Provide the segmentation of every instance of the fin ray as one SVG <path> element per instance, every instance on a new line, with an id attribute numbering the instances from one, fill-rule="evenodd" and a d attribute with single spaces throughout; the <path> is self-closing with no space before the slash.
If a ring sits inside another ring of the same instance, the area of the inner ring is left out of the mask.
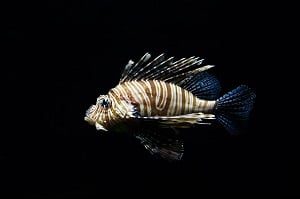
<path id="1" fill-rule="evenodd" d="M 206 72 L 202 72 L 190 77 L 186 78 L 177 84 L 179 86 L 191 92 L 200 99 L 213 100 L 217 99 L 219 96 L 221 88 L 220 85 L 219 81 L 212 75 Z"/>
<path id="2" fill-rule="evenodd" d="M 146 123 L 154 123 L 159 125 L 160 127 L 165 128 L 171 128 L 169 127 L 176 128 L 188 128 L 192 125 L 211 124 L 211 120 L 215 120 L 215 115 L 211 114 L 207 114 L 199 112 L 200 113 L 195 113 L 182 115 L 176 116 L 158 116 L 142 117 L 140 116 L 135 119 L 137 119 Z"/>
<path id="3" fill-rule="evenodd" d="M 136 133 L 135 136 L 141 143 L 151 154 L 155 154 L 161 157 L 162 158 L 172 161 L 177 160 L 181 160 L 183 156 L 184 150 L 184 144 L 182 139 L 179 133 L 170 129 L 168 131 L 165 129 L 153 129 L 149 128 L 151 129 L 143 129 Z"/>
<path id="4" fill-rule="evenodd" d="M 244 123 L 248 120 L 251 111 L 253 107 L 255 98 L 256 96 L 254 92 L 246 86 L 242 85 L 227 93 L 223 96 L 218 99 L 216 103 L 216 108 L 215 112 L 217 120 L 232 134 L 236 134 L 240 133 L 240 129 Z"/>
<path id="5" fill-rule="evenodd" d="M 190 76 L 212 68 L 214 66 L 208 65 L 204 66 L 200 66 L 204 60 L 194 56 L 187 58 L 182 58 L 176 61 L 175 62 L 174 57 L 165 58 L 164 54 L 162 54 L 153 59 L 152 61 L 150 60 L 151 56 L 148 52 L 135 64 L 130 60 L 126 66 L 122 74 L 120 79 L 119 84 L 123 83 L 127 81 L 142 80 L 159 80 L 168 82 L 173 83 L 177 83 Z"/>

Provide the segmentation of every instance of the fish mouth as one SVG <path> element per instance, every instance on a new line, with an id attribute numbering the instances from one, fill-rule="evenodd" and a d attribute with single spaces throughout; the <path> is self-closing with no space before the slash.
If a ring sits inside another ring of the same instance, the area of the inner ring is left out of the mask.
<path id="1" fill-rule="evenodd" d="M 92 119 L 86 116 L 85 115 L 84 120 L 87 121 L 90 125 L 94 125 L 95 123 Z"/>
<path id="2" fill-rule="evenodd" d="M 102 131 L 108 131 L 104 126 L 96 122 L 95 125 L 97 130 Z"/>
<path id="3" fill-rule="evenodd" d="M 84 118 L 85 122 L 86 121 L 91 125 L 95 125 L 96 129 L 100 131 L 108 131 L 105 127 L 98 123 L 94 121 L 90 118 L 86 116 Z"/>

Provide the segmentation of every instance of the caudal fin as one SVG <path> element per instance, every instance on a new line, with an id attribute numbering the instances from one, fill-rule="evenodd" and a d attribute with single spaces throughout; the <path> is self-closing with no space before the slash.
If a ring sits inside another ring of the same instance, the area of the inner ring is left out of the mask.
<path id="1" fill-rule="evenodd" d="M 256 96 L 254 92 L 246 86 L 242 85 L 224 95 L 217 100 L 216 109 L 216 118 L 231 134 L 235 134 L 239 133 L 240 129 L 239 127 L 242 122 L 248 120 L 251 110 L 252 110 L 255 99 Z"/>

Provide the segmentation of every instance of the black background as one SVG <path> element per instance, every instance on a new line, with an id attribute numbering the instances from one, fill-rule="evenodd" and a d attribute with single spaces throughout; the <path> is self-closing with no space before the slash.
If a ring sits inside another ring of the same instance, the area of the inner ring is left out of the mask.
<path id="1" fill-rule="evenodd" d="M 142 2 L 120 1 L 55 1 L 32 2 L 11 2 L 5 4 L 3 14 L 6 30 L 4 49 L 4 56 L 7 68 L 5 75 L 5 114 L 9 128 L 2 133 L 1 146 L 1 167 L 2 193 L 11 194 L 15 193 L 34 198 L 58 198 L 100 196 L 104 193 L 157 193 L 161 191 L 166 193 L 203 194 L 285 194 L 289 189 L 288 175 L 287 144 L 285 138 L 270 129 L 265 131 L 267 115 L 269 108 L 265 103 L 268 96 L 262 85 L 268 78 L 263 71 L 269 69 L 268 60 L 266 56 L 269 20 L 262 17 L 265 12 L 259 4 L 245 3 L 241 4 L 216 1 L 186 1 L 178 2 L 148 1 Z M 136 140 L 125 135 L 111 133 L 103 136 L 98 135 L 95 129 L 83 121 L 85 111 L 96 99 L 98 95 L 103 94 L 116 85 L 123 69 L 129 59 L 137 60 L 146 52 L 156 55 L 164 52 L 168 55 L 178 57 L 199 56 L 205 59 L 205 64 L 213 64 L 217 67 L 211 71 L 220 79 L 224 93 L 241 84 L 247 84 L 257 92 L 257 99 L 247 132 L 240 136 L 230 137 L 223 128 L 217 126 L 194 129 L 185 131 L 186 150 L 183 162 L 171 163 L 156 159 L 147 153 Z"/>

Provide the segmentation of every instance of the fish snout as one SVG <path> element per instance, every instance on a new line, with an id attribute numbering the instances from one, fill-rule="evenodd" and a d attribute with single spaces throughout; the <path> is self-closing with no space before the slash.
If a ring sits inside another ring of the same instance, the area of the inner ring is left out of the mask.
<path id="1" fill-rule="evenodd" d="M 85 115 L 84 120 L 87 121 L 90 125 L 94 125 L 95 123 L 92 119 L 86 116 Z"/>

